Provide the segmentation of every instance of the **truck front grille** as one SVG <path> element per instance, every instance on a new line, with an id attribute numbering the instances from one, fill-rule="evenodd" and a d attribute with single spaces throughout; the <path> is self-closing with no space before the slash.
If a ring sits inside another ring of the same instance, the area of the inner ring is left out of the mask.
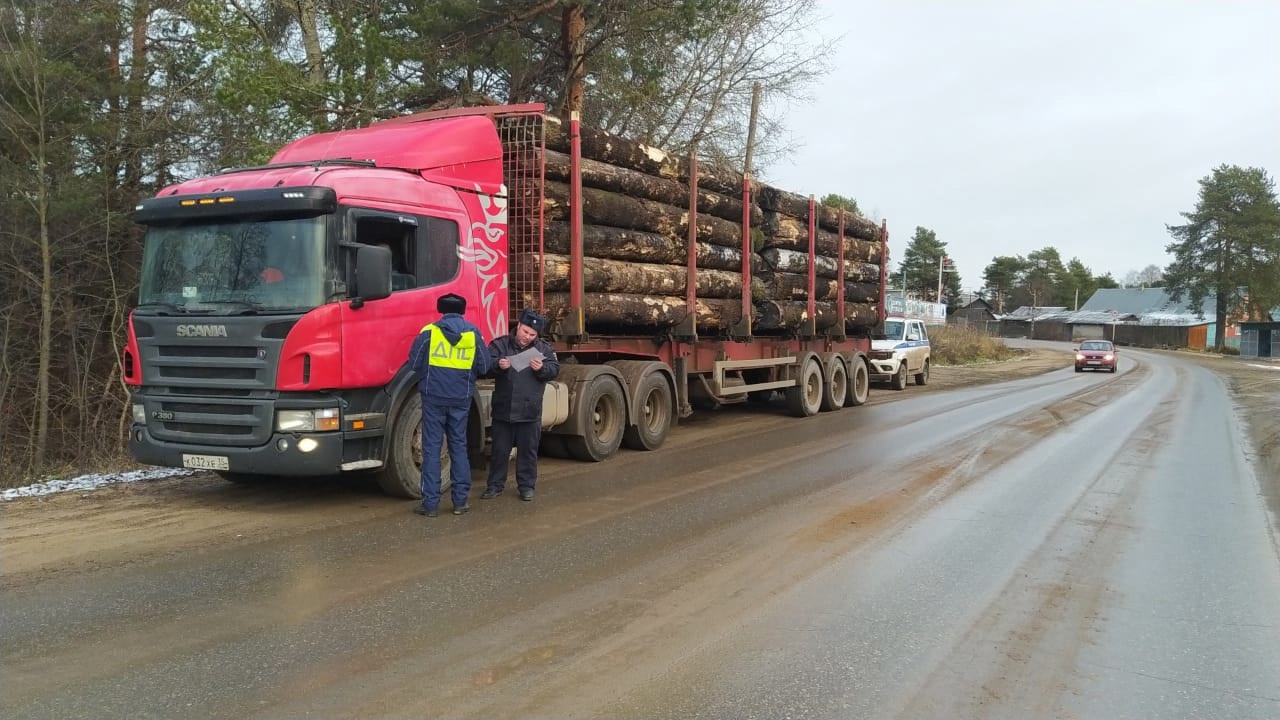
<path id="1" fill-rule="evenodd" d="M 142 372 L 143 397 L 150 432 L 159 440 L 189 444 L 219 446 L 260 446 L 270 441 L 274 428 L 275 378 L 284 337 L 264 337 L 267 319 L 259 316 L 218 319 L 227 335 L 218 337 L 180 337 L 177 331 L 182 319 L 148 318 L 151 334 L 138 338 Z"/>

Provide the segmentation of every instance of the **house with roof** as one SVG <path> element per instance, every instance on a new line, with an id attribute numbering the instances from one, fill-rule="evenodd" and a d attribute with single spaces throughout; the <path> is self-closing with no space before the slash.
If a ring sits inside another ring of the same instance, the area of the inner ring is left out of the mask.
<path id="1" fill-rule="evenodd" d="M 1143 346 L 1161 346 L 1203 349 L 1214 347 L 1218 330 L 1216 320 L 1216 297 L 1210 294 L 1194 307 L 1187 296 L 1176 302 L 1165 288 L 1110 288 L 1096 290 L 1071 320 L 1074 337 L 1113 337 L 1119 343 Z M 1225 331 L 1226 344 L 1239 347 L 1239 326 L 1230 321 Z"/>
<path id="2" fill-rule="evenodd" d="M 1045 340 L 1060 340 L 1069 341 L 1071 337 L 1063 327 L 1062 319 L 1068 312 L 1067 307 L 1055 306 L 1022 306 L 1009 313 L 1000 316 L 999 336 L 1004 337 L 1021 337 Z"/>
<path id="3" fill-rule="evenodd" d="M 947 323 L 952 324 L 975 326 L 979 328 L 986 328 L 998 322 L 998 318 L 994 312 L 993 306 L 982 298 L 975 298 L 970 302 L 958 308 L 948 316 Z"/>
<path id="4" fill-rule="evenodd" d="M 1218 330 L 1216 321 L 1215 296 L 1207 296 L 1197 307 L 1193 307 L 1186 296 L 1175 302 L 1165 288 L 1116 288 L 1098 289 L 1078 310 L 1072 311 L 1062 307 L 1025 306 L 1001 317 L 999 334 L 1003 337 L 1024 337 L 1043 340 L 1072 341 L 1087 339 L 1109 339 L 1119 344 L 1137 346 L 1205 349 L 1214 347 Z M 1241 324 L 1233 312 L 1224 331 L 1225 345 L 1241 349 Z M 1279 333 L 1267 337 L 1280 339 Z"/>

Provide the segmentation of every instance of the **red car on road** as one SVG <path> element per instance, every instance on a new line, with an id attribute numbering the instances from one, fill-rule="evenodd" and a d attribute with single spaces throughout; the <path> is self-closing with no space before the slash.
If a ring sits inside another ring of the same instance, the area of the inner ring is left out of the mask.
<path id="1" fill-rule="evenodd" d="M 1075 372 L 1082 372 L 1086 369 L 1099 370 L 1106 369 L 1113 373 L 1116 371 L 1117 361 L 1117 353 L 1114 345 L 1111 341 L 1093 340 L 1084 342 L 1075 350 Z"/>

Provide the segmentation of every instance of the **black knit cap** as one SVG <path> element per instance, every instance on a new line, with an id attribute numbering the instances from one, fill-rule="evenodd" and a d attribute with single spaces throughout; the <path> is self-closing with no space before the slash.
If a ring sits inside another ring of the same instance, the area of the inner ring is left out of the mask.
<path id="1" fill-rule="evenodd" d="M 465 298 L 456 294 L 451 293 L 439 297 L 437 301 L 437 311 L 443 314 L 461 314 L 465 312 L 467 303 Z"/>

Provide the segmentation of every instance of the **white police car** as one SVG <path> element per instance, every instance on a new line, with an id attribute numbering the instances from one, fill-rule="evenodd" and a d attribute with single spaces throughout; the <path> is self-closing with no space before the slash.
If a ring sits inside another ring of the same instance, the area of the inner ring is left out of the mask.
<path id="1" fill-rule="evenodd" d="M 908 375 L 913 375 L 917 385 L 926 385 L 929 376 L 931 347 L 926 327 L 922 320 L 893 316 L 886 318 L 884 337 L 873 339 L 870 354 L 871 382 L 889 382 L 894 390 L 905 390 Z"/>

